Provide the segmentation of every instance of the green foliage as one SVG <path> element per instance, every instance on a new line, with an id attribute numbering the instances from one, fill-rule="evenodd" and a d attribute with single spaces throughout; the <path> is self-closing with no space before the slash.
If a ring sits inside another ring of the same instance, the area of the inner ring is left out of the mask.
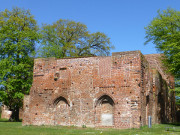
<path id="1" fill-rule="evenodd" d="M 179 105 L 180 105 L 180 79 L 176 79 L 175 82 L 175 90 L 176 100 L 176 104 Z"/>
<path id="2" fill-rule="evenodd" d="M 166 57 L 167 58 L 163 60 L 166 67 L 167 67 L 168 71 L 175 75 L 178 78 L 180 75 L 180 12 L 169 8 L 168 9 L 161 12 L 162 11 L 158 11 L 158 13 L 157 18 L 156 16 L 146 28 L 145 26 L 146 32 L 146 40 L 145 44 L 149 43 L 151 40 L 156 46 L 156 47 L 159 51 L 164 53 Z"/>
<path id="3" fill-rule="evenodd" d="M 0 92 L 1 96 L 0 97 L 0 101 L 1 101 L 6 105 L 13 111 L 20 108 L 22 105 L 23 94 L 28 94 L 31 86 L 32 80 L 33 58 L 32 58 L 35 53 L 35 43 L 38 39 L 39 38 L 38 29 L 36 22 L 31 14 L 29 10 L 23 10 L 19 8 L 13 8 L 12 11 L 7 10 L 7 8 L 4 12 L 0 12 L 0 70 Z"/>
<path id="4" fill-rule="evenodd" d="M 60 19 L 52 25 L 44 25 L 42 28 L 42 36 L 43 34 L 42 42 L 42 46 L 40 47 L 39 56 L 44 57 L 53 57 L 60 58 L 69 57 L 90 56 L 104 56 L 109 55 L 110 49 L 114 48 L 113 47 L 110 42 L 110 40 L 104 33 L 98 32 L 90 34 L 88 30 L 87 31 L 87 26 L 78 22 L 71 21 L 67 20 L 64 20 Z"/>
<path id="5" fill-rule="evenodd" d="M 82 125 L 82 128 L 87 128 L 86 125 Z"/>

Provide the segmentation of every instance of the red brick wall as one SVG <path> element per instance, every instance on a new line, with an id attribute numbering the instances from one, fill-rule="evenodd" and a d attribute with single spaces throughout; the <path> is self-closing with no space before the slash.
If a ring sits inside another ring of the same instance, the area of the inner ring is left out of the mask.
<path id="1" fill-rule="evenodd" d="M 29 96 L 25 96 L 24 101 L 24 112 L 23 125 L 30 125 L 28 124 L 37 125 L 72 125 L 81 126 L 83 125 L 95 127 L 133 128 L 137 128 L 143 125 L 147 124 L 147 116 L 152 115 L 153 111 L 153 72 L 144 56 L 138 51 L 132 51 L 130 52 L 123 52 L 113 53 L 112 56 L 106 57 L 92 57 L 82 58 L 60 59 L 51 58 L 45 59 L 41 58 L 35 59 L 33 83 Z M 149 103 L 146 102 L 149 95 Z"/>

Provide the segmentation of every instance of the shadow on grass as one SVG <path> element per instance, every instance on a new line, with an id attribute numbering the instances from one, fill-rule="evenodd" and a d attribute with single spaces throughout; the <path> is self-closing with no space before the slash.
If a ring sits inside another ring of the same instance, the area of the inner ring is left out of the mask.
<path id="1" fill-rule="evenodd" d="M 180 126 L 180 123 L 165 123 L 163 124 L 167 125 L 165 124 L 175 126 Z"/>
<path id="2" fill-rule="evenodd" d="M 170 129 L 165 131 L 169 132 L 180 132 L 180 130 L 174 129 Z"/>
<path id="3" fill-rule="evenodd" d="M 165 130 L 168 132 L 180 132 L 180 123 L 164 123 L 165 127 Z"/>
<path id="4" fill-rule="evenodd" d="M 19 121 L 11 121 L 8 119 L 1 119 L 0 117 L 0 122 L 22 122 L 21 118 Z"/>
<path id="5" fill-rule="evenodd" d="M 9 120 L 7 119 L 0 119 L 0 122 L 9 122 Z"/>

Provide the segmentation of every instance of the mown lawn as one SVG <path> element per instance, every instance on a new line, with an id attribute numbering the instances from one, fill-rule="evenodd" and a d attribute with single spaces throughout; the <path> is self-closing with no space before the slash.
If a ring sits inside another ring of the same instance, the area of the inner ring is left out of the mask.
<path id="1" fill-rule="evenodd" d="M 0 119 L 0 135 L 180 135 L 180 125 L 176 124 L 167 124 L 153 125 L 151 129 L 150 129 L 146 126 L 139 129 L 128 129 L 124 130 L 110 129 L 106 129 L 88 128 L 81 128 L 70 126 L 72 127 L 53 126 L 24 126 L 20 125 L 23 123 L 19 122 L 8 122 L 5 120 Z M 169 129 L 169 131 L 167 131 L 166 132 L 165 127 L 175 127 L 175 129 Z"/>

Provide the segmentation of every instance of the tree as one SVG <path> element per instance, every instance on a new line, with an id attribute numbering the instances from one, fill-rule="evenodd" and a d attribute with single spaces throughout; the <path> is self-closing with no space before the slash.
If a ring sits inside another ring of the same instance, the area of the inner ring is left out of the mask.
<path id="1" fill-rule="evenodd" d="M 176 100 L 176 104 L 180 106 L 180 79 L 176 79 L 175 84 L 175 90 Z"/>
<path id="2" fill-rule="evenodd" d="M 34 19 L 29 10 L 25 10 L 18 8 L 13 8 L 12 11 L 6 10 L 2 12 L 0 12 L 0 70 L 0 100 L 7 106 L 8 106 L 12 113 L 11 119 L 18 121 L 19 119 L 19 108 L 22 107 L 22 103 L 24 94 L 28 94 L 32 83 L 33 58 L 34 57 L 32 57 L 35 51 L 35 42 L 38 41 L 39 36 L 38 32 L 38 28 Z"/>
<path id="3" fill-rule="evenodd" d="M 42 45 L 39 50 L 40 53 L 39 53 L 41 57 L 53 57 L 60 58 L 69 57 L 90 56 L 104 56 L 109 55 L 110 49 L 114 47 L 111 45 L 110 40 L 104 33 L 98 32 L 90 34 L 91 33 L 87 30 L 87 26 L 81 23 L 67 20 L 64 20 L 60 19 L 52 25 L 44 25 L 42 28 L 42 33 L 43 37 L 42 41 Z"/>
<path id="4" fill-rule="evenodd" d="M 145 44 L 149 43 L 151 41 L 155 44 L 156 48 L 161 52 L 165 54 L 166 58 L 163 61 L 169 72 L 170 72 L 176 76 L 176 77 L 180 77 L 180 12 L 169 8 L 168 9 L 161 12 L 159 9 L 158 13 L 157 18 L 156 16 L 146 28 L 145 26 L 146 34 L 146 40 Z"/>
<path id="5" fill-rule="evenodd" d="M 162 58 L 162 61 L 167 70 L 168 71 L 175 76 L 175 91 L 177 104 L 180 104 L 180 12 L 178 11 L 176 11 L 170 8 L 166 9 L 168 10 L 160 11 L 159 9 L 157 17 L 156 16 L 146 28 L 145 26 L 146 32 L 146 40 L 145 44 L 146 44 L 152 41 L 155 45 L 155 46 L 160 52 L 164 53 L 165 58 Z"/>

